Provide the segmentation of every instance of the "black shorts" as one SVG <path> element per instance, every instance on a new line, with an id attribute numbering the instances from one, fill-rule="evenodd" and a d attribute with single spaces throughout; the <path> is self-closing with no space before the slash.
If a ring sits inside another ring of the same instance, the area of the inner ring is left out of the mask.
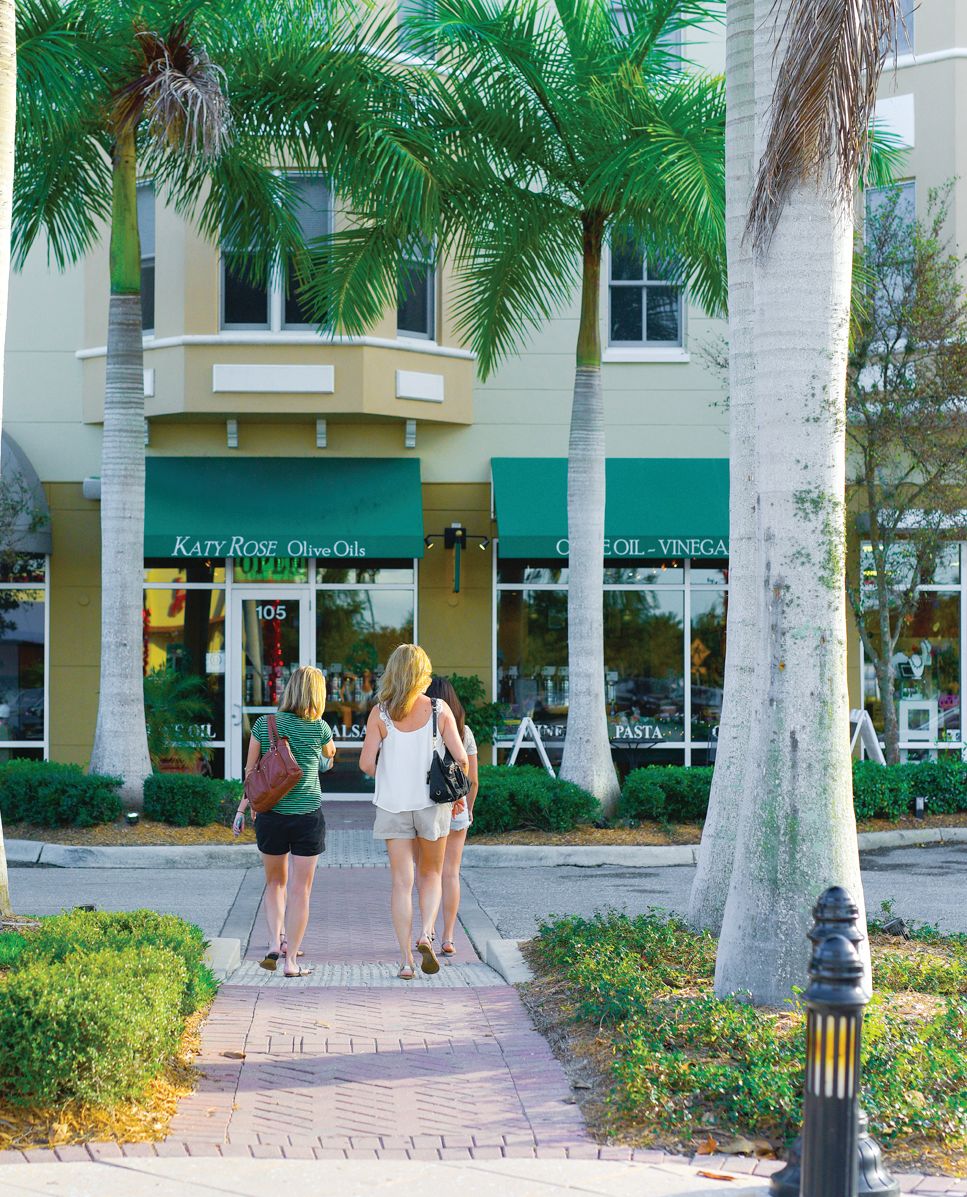
<path id="1" fill-rule="evenodd" d="M 290 853 L 295 856 L 316 856 L 325 852 L 325 823 L 322 807 L 312 812 L 295 814 L 281 813 L 271 810 L 255 815 L 255 826 L 257 845 L 260 852 L 267 855 L 280 856 Z"/>

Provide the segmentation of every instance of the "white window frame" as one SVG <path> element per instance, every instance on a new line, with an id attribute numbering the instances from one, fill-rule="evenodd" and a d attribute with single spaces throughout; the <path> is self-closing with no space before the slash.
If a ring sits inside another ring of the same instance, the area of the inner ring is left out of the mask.
<path id="1" fill-rule="evenodd" d="M 154 243 L 153 252 L 149 254 L 144 254 L 140 236 L 141 231 L 139 222 L 139 245 L 142 251 L 140 258 L 140 268 L 143 272 L 146 263 L 150 263 L 154 270 L 152 277 L 152 307 L 155 319 L 151 326 L 142 326 L 142 337 L 153 338 L 155 334 L 157 313 L 156 307 L 158 291 L 157 287 L 156 264 L 157 232 L 157 196 L 153 179 L 143 179 L 137 183 L 137 193 L 150 189 L 154 211 Z M 142 289 L 142 314 L 143 312 L 143 287 Z"/>
<path id="2" fill-rule="evenodd" d="M 612 279 L 612 260 L 610 244 L 605 249 L 603 261 L 605 294 L 603 305 L 605 326 L 604 331 L 602 361 L 606 363 L 636 362 L 687 363 L 690 359 L 687 347 L 688 330 L 687 323 L 688 302 L 684 285 L 663 283 L 656 280 L 652 281 L 619 280 L 615 283 Z M 677 286 L 679 293 L 679 316 L 680 338 L 678 342 L 612 342 L 610 337 L 611 327 L 611 286 L 645 289 L 649 286 Z"/>
<path id="3" fill-rule="evenodd" d="M 40 749 L 44 760 L 49 760 L 50 721 L 50 555 L 25 553 L 20 554 L 25 557 L 44 557 L 44 577 L 42 582 L 0 582 L 0 590 L 42 592 L 44 605 L 44 680 L 43 691 L 44 733 L 41 740 L 18 740 L 0 741 L 0 749 Z"/>
<path id="4" fill-rule="evenodd" d="M 284 317 L 286 280 L 280 265 L 276 267 L 266 288 L 266 323 L 227 323 L 225 317 L 225 279 L 226 263 L 224 254 L 219 252 L 219 329 L 225 332 L 254 331 L 273 334 L 299 332 L 315 332 L 315 326 L 307 323 L 286 323 Z M 287 171 L 284 175 L 290 179 L 306 178 L 324 181 L 327 190 L 329 205 L 328 210 L 327 233 L 332 234 L 334 226 L 334 206 L 332 189 L 328 179 L 321 172 Z"/>
<path id="5" fill-rule="evenodd" d="M 405 329 L 399 324 L 399 304 L 397 304 L 396 333 L 398 339 L 419 341 L 428 344 L 438 344 L 437 333 L 438 309 L 437 295 L 438 277 L 438 265 L 432 247 L 423 258 L 422 264 L 427 276 L 428 285 L 427 290 L 427 332 Z M 417 259 L 411 257 L 401 260 L 401 268 L 404 262 L 415 263 Z"/>

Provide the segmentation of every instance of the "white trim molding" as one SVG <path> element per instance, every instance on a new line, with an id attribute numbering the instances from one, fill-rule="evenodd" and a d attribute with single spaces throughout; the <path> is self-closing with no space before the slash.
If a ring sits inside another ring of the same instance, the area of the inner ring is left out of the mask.
<path id="1" fill-rule="evenodd" d="M 637 363 L 641 364 L 656 363 L 688 363 L 691 355 L 682 347 L 671 348 L 625 347 L 609 347 L 602 350 L 602 364 L 617 363 Z"/>
<path id="2" fill-rule="evenodd" d="M 951 47 L 945 49 L 924 53 L 915 53 L 899 55 L 894 65 L 888 57 L 886 66 L 888 71 L 891 67 L 898 70 L 939 62 L 967 58 L 967 47 Z"/>
<path id="3" fill-rule="evenodd" d="M 396 369 L 396 397 L 400 399 L 442 403 L 445 396 L 445 381 L 443 375 L 439 374 Z"/>
<path id="4" fill-rule="evenodd" d="M 250 393 L 333 394 L 335 387 L 333 365 L 225 363 L 212 365 L 212 392 L 217 393 Z"/>
<path id="5" fill-rule="evenodd" d="M 904 148 L 913 148 L 915 144 L 915 99 L 913 93 L 906 93 L 877 100 L 873 116 L 885 129 L 896 137 Z"/>
<path id="6" fill-rule="evenodd" d="M 160 338 L 145 338 L 143 345 L 144 352 L 192 346 L 301 346 L 314 345 L 320 348 L 361 346 L 473 361 L 477 357 L 472 351 L 409 338 L 392 339 L 367 336 L 322 336 L 313 332 L 279 332 L 232 330 L 214 334 L 189 334 Z M 81 360 L 106 356 L 106 345 L 77 350 L 74 355 Z"/>

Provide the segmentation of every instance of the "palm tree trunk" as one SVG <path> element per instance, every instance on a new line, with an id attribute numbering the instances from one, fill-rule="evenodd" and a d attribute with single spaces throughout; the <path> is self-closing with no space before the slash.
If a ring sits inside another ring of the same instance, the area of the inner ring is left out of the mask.
<path id="1" fill-rule="evenodd" d="M 137 807 L 142 801 L 143 783 L 150 771 L 144 716 L 142 644 L 144 500 L 144 461 L 143 438 L 144 402 L 140 283 L 140 255 L 136 200 L 136 155 L 134 131 L 120 134 L 113 155 L 112 228 L 110 250 L 111 289 L 108 334 L 101 476 L 102 603 L 100 692 L 91 770 L 123 777 L 123 798 Z"/>
<path id="2" fill-rule="evenodd" d="M 755 460 L 752 334 L 753 278 L 751 245 L 744 235 L 753 185 L 756 93 L 753 60 L 754 0 L 731 0 L 726 9 L 727 31 L 726 217 L 728 252 L 730 475 L 730 553 L 724 698 L 708 814 L 703 829 L 698 866 L 690 897 L 689 922 L 697 929 L 720 932 L 731 877 L 740 807 L 747 791 L 751 729 L 750 712 L 755 685 L 756 656 L 753 650 L 755 599 Z"/>
<path id="3" fill-rule="evenodd" d="M 807 931 L 815 898 L 830 884 L 843 884 L 863 907 L 852 796 L 846 675 L 845 558 L 845 379 L 853 233 L 851 205 L 829 180 L 795 185 L 769 248 L 754 257 L 754 327 L 757 472 L 756 654 L 760 663 L 756 700 L 747 713 L 751 723 L 749 796 L 741 811 L 737 848 L 718 952 L 715 985 L 717 994 L 746 993 L 758 1005 L 781 1006 L 806 979 Z M 762 0 L 756 23 L 756 67 L 767 80 L 773 77 L 776 29 L 782 29 L 787 1 Z"/>
<path id="4" fill-rule="evenodd" d="M 16 16 L 14 0 L 0 0 L 0 430 L 2 426 L 4 360 L 7 316 L 10 256 L 16 102 Z M 0 916 L 9 916 L 12 912 L 2 827 L 0 822 Z"/>
<path id="5" fill-rule="evenodd" d="M 599 318 L 599 295 L 604 223 L 600 216 L 585 217 L 581 309 L 568 458 L 568 656 L 570 704 L 560 777 L 578 784 L 598 799 L 606 815 L 612 815 L 617 805 L 619 789 L 611 753 L 605 698 L 603 627 L 603 577 L 605 493 L 605 441 Z"/>

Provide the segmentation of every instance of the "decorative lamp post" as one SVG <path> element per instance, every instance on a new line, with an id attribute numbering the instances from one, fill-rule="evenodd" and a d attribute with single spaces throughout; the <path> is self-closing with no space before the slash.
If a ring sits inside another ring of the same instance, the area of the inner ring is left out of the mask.
<path id="1" fill-rule="evenodd" d="M 815 923 L 808 933 L 813 947 L 813 959 L 810 963 L 810 987 L 805 995 L 808 1004 L 816 956 L 822 945 L 834 935 L 845 939 L 855 950 L 864 937 L 859 928 L 859 908 L 848 891 L 841 886 L 831 886 L 822 894 L 813 911 Z M 858 1109 L 855 1153 L 858 1171 L 858 1189 L 814 1190 L 814 1193 L 858 1193 L 858 1197 L 899 1197 L 900 1187 L 884 1166 L 880 1146 L 869 1134 L 869 1119 Z M 803 1197 L 809 1192 L 802 1183 L 804 1144 L 804 1132 L 790 1148 L 785 1168 L 773 1175 L 770 1187 L 771 1197 L 798 1197 L 802 1187 Z M 864 979 L 860 979 L 858 987 L 863 999 L 859 1009 L 859 1021 L 869 996 L 865 989 Z M 807 1106 L 809 1102 L 809 1090 L 807 1085 Z M 807 1081 L 810 1075 L 807 1066 Z"/>

